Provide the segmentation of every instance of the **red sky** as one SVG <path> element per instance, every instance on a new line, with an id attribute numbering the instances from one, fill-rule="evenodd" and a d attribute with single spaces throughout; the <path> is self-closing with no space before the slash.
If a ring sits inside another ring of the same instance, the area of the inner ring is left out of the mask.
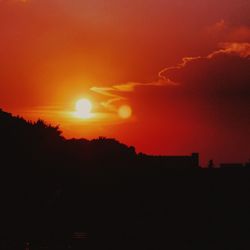
<path id="1" fill-rule="evenodd" d="M 28 119 L 42 118 L 53 124 L 59 124 L 66 137 L 79 137 L 92 138 L 98 136 L 114 137 L 146 153 L 161 154 L 188 154 L 194 151 L 200 151 L 203 163 L 212 158 L 218 162 L 237 161 L 247 161 L 250 156 L 250 2 L 246 0 L 168 0 L 110 0 L 106 1 L 96 0 L 0 0 L 0 107 L 6 110 L 23 116 Z M 76 101 L 81 98 L 89 98 L 93 104 L 96 117 L 88 120 L 75 119 L 71 114 Z M 120 105 L 129 105 L 133 110 L 133 116 L 125 120 L 116 115 Z"/>

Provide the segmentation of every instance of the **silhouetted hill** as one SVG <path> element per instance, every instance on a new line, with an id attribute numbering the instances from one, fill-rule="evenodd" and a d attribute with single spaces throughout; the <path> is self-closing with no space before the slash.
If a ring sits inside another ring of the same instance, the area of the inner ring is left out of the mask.
<path id="1" fill-rule="evenodd" d="M 103 137 L 91 140 L 83 139 L 74 139 L 66 140 L 61 134 L 59 127 L 54 127 L 41 120 L 34 122 L 26 121 L 20 117 L 15 117 L 10 114 L 0 110 L 0 135 L 1 137 L 0 146 L 2 150 L 3 157 L 2 159 L 9 163 L 18 160 L 18 165 L 22 162 L 26 165 L 32 162 L 39 165 L 59 167 L 72 165 L 76 167 L 80 167 L 86 170 L 92 170 L 96 168 L 104 169 L 111 168 L 124 167 L 128 168 L 132 166 L 142 165 L 146 167 L 193 168 L 199 167 L 199 157 L 197 153 L 190 156 L 151 156 L 143 154 L 136 154 L 134 147 L 130 147 L 115 140 Z"/>

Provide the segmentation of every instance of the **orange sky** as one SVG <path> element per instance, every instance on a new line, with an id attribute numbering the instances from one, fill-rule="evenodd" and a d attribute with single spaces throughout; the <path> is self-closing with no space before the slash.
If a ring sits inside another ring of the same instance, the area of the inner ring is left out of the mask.
<path id="1" fill-rule="evenodd" d="M 182 0 L 111 0 L 107 1 L 95 0 L 25 0 L 0 0 L 0 28 L 1 32 L 0 47 L 0 107 L 7 111 L 32 119 L 42 118 L 53 124 L 59 124 L 66 137 L 79 137 L 92 138 L 98 136 L 114 137 L 146 153 L 161 154 L 188 154 L 194 151 L 201 152 L 203 163 L 212 157 L 217 161 L 247 161 L 250 157 L 250 58 L 250 2 L 243 0 L 222 0 L 218 1 Z M 78 119 L 72 115 L 76 101 L 81 98 L 88 98 L 92 101 L 94 117 L 90 119 Z M 117 112 L 121 105 L 130 105 L 134 114 L 128 119 L 122 119 Z"/>

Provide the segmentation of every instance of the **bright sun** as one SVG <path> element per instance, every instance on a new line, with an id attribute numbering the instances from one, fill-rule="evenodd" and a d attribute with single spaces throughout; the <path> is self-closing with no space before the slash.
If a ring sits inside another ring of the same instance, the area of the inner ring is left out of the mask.
<path id="1" fill-rule="evenodd" d="M 91 117 L 92 103 L 87 99 L 81 99 L 77 101 L 75 107 L 75 116 L 79 118 L 87 119 Z"/>

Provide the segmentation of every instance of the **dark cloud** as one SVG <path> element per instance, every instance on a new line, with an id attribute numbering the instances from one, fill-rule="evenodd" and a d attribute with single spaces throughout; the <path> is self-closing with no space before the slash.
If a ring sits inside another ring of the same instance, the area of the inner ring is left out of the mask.
<path id="1" fill-rule="evenodd" d="M 173 101 L 179 103 L 185 104 L 185 102 L 192 103 L 197 108 L 215 110 L 214 114 L 219 115 L 221 119 L 228 118 L 239 119 L 242 123 L 242 119 L 249 121 L 250 119 L 249 113 L 250 101 L 250 43 L 223 43 L 219 49 L 206 56 L 188 57 L 183 58 L 179 65 L 168 67 L 159 72 L 159 78 L 156 82 L 143 83 L 133 82 L 114 85 L 110 87 L 93 87 L 91 90 L 107 97 L 108 99 L 105 103 L 109 105 L 121 100 L 125 100 L 130 97 L 125 93 L 136 91 L 137 87 L 139 93 L 144 88 L 157 87 L 155 94 L 159 95 L 159 91 L 165 94 L 166 102 Z M 169 88 L 174 85 L 176 88 Z"/>
<path id="2" fill-rule="evenodd" d="M 167 68 L 160 72 L 160 77 L 168 78 L 172 81 L 179 83 L 179 87 L 176 91 L 175 97 L 179 96 L 184 99 L 187 99 L 193 102 L 197 101 L 197 105 L 205 105 L 221 115 L 221 118 L 226 117 L 242 119 L 250 121 L 250 43 L 228 43 L 223 45 L 223 48 L 216 51 L 204 57 L 184 58 L 182 63 L 174 67 Z"/>

